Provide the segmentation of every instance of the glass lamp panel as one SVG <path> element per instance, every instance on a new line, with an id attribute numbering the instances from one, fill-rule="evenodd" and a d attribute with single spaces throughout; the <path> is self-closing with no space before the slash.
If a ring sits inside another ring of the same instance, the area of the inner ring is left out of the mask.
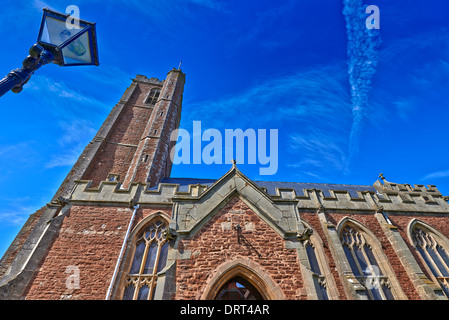
<path id="1" fill-rule="evenodd" d="M 86 27 L 80 26 L 76 29 L 67 29 L 65 20 L 61 20 L 51 16 L 47 15 L 46 14 L 43 27 L 42 32 L 38 41 L 43 42 L 57 46 L 61 45 L 63 43 L 80 32 Z"/>
<path id="2" fill-rule="evenodd" d="M 91 44 L 89 36 L 89 30 L 70 43 L 62 48 L 62 53 L 64 61 L 64 64 L 68 65 L 73 64 L 93 64 L 91 52 Z"/>

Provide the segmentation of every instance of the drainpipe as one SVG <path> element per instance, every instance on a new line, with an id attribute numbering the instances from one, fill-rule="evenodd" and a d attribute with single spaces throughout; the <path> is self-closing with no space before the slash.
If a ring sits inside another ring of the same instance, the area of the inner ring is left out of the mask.
<path id="1" fill-rule="evenodd" d="M 110 298 L 115 281 L 117 276 L 118 270 L 122 260 L 126 245 L 128 241 L 129 236 L 135 217 L 137 211 L 139 207 L 138 203 L 136 206 L 133 206 L 134 210 L 125 236 L 117 262 L 115 268 L 107 293 L 105 301 L 106 300 L 110 300 Z"/>

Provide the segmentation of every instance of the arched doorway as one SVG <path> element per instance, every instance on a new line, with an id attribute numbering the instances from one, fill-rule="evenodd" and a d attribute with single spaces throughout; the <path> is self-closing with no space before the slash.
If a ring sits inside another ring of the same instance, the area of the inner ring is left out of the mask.
<path id="1" fill-rule="evenodd" d="M 224 263 L 218 267 L 208 280 L 205 288 L 199 299 L 212 300 L 281 300 L 286 299 L 280 289 L 263 268 L 253 261 L 244 257 L 239 257 L 230 261 Z"/>
<path id="2" fill-rule="evenodd" d="M 260 292 L 248 281 L 244 278 L 240 276 L 236 276 L 229 280 L 224 284 L 222 286 L 219 291 L 214 300 L 264 300 L 264 298 Z"/>

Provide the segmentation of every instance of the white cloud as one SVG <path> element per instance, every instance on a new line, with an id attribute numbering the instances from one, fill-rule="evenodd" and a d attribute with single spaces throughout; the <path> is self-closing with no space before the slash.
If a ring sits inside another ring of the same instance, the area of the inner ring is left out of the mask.
<path id="1" fill-rule="evenodd" d="M 0 199 L 3 200 L 7 200 L 8 209 L 3 208 L 0 212 L 0 224 L 10 226 L 19 226 L 23 225 L 30 215 L 35 212 L 37 208 L 26 204 L 31 202 L 31 197 L 21 197 L 23 198 L 7 199 Z"/>
<path id="2" fill-rule="evenodd" d="M 47 168 L 51 168 L 69 166 L 73 166 L 80 155 L 83 149 L 94 136 L 97 131 L 90 125 L 90 121 L 76 119 L 71 121 L 60 121 L 58 124 L 62 132 L 60 137 L 57 142 L 63 152 L 58 152 L 53 155 L 45 166 Z"/>
<path id="3" fill-rule="evenodd" d="M 296 164 L 297 168 L 304 167 L 311 167 L 315 169 L 323 169 L 325 168 L 342 172 L 345 170 L 348 158 L 344 150 L 344 144 L 337 142 L 338 138 L 334 137 L 330 134 L 326 134 L 320 135 L 318 132 L 317 134 L 307 135 L 293 135 L 289 137 L 293 142 L 289 145 L 298 151 L 297 154 L 304 155 L 300 158 L 306 159 Z"/>
<path id="4" fill-rule="evenodd" d="M 75 119 L 70 121 L 59 121 L 58 126 L 62 129 L 62 134 L 58 140 L 58 144 L 63 147 L 70 145 L 79 144 L 80 142 L 84 142 L 84 140 L 91 138 L 95 135 L 96 131 L 91 125 L 89 121 L 84 119 Z"/>
<path id="5" fill-rule="evenodd" d="M 420 180 L 427 180 L 440 178 L 444 178 L 449 177 L 449 170 L 444 170 L 440 171 L 434 172 L 428 174 Z"/>
<path id="6" fill-rule="evenodd" d="M 57 167 L 73 166 L 78 158 L 81 152 L 78 147 L 74 149 L 71 149 L 64 151 L 66 153 L 59 154 L 51 158 L 49 162 L 44 166 L 49 169 Z"/>
<path id="7" fill-rule="evenodd" d="M 349 94 L 346 89 L 346 75 L 342 66 L 323 66 L 308 70 L 304 70 L 288 75 L 254 84 L 240 92 L 236 92 L 224 98 L 191 103 L 185 117 L 188 121 L 201 119 L 212 122 L 218 127 L 228 124 L 230 119 L 242 121 L 247 120 L 257 119 L 258 123 L 263 125 L 270 124 L 274 121 L 295 119 L 304 120 L 314 118 L 322 124 L 338 115 L 340 119 L 345 116 L 345 121 L 350 120 L 351 115 L 350 110 Z M 330 121 L 325 125 L 335 127 L 341 126 L 341 122 Z M 251 113 L 251 117 L 240 117 Z"/>
<path id="8" fill-rule="evenodd" d="M 30 81 L 27 85 L 29 85 L 28 90 L 41 91 L 43 97 L 48 96 L 48 100 L 55 100 L 55 96 L 56 97 L 67 99 L 73 102 L 73 101 L 85 103 L 92 105 L 105 105 L 99 101 L 95 98 L 80 91 L 68 85 L 63 81 L 57 81 L 49 77 L 41 75 L 34 75 Z M 44 91 L 48 91 L 47 93 Z"/>
<path id="9" fill-rule="evenodd" d="M 378 30 L 374 29 L 368 29 L 365 25 L 366 14 L 365 13 L 365 6 L 361 0 L 343 0 L 344 7 L 343 12 L 346 22 L 346 26 L 348 42 L 347 46 L 349 82 L 351 86 L 352 108 L 353 118 L 350 136 L 349 153 L 349 161 L 358 154 L 361 134 L 367 111 L 369 94 L 372 87 L 372 80 L 375 73 L 378 61 L 378 51 L 380 44 L 380 34 Z"/>
<path id="10" fill-rule="evenodd" d="M 70 85 L 63 81 L 57 81 L 47 76 L 41 75 L 34 75 L 30 80 L 24 93 L 37 97 L 36 102 L 43 112 L 54 116 L 63 121 L 70 122 L 79 119 L 96 119 L 96 117 L 104 117 L 111 109 L 110 105 L 97 99 L 96 97 L 84 92 L 84 90 L 89 90 L 91 87 L 81 86 L 78 81 L 74 86 Z M 82 87 L 84 89 L 78 89 Z"/>
<path id="11" fill-rule="evenodd" d="M 29 143 L 27 142 L 22 142 L 14 145 L 10 145 L 0 146 L 0 157 L 15 157 L 17 153 L 22 152 L 23 152 L 24 149 L 28 147 Z"/>
<path id="12" fill-rule="evenodd" d="M 50 6 L 47 2 L 40 0 L 34 0 L 33 3 L 34 8 L 42 12 L 43 7 L 44 8 L 48 8 L 54 10 L 55 10 L 54 8 Z"/>
<path id="13" fill-rule="evenodd" d="M 343 172 L 347 169 L 348 161 L 348 149 L 352 120 L 351 104 L 346 77 L 345 65 L 339 66 L 323 66 L 310 70 L 304 70 L 285 76 L 255 84 L 242 91 L 221 99 L 202 101 L 189 104 L 182 121 L 181 126 L 185 124 L 187 130 L 192 121 L 201 119 L 204 130 L 211 127 L 219 129 L 229 128 L 229 124 L 244 129 L 256 125 L 260 128 L 273 129 L 278 129 L 282 139 L 287 145 L 285 152 L 298 161 L 293 165 L 303 168 L 307 168 L 312 175 L 321 170 L 330 170 Z"/>
<path id="14" fill-rule="evenodd" d="M 130 78 L 134 78 L 135 74 L 131 74 L 117 66 L 111 64 L 104 68 L 98 68 L 93 72 L 88 72 L 83 75 L 92 83 L 96 83 L 102 86 L 106 86 L 111 87 L 119 92 L 124 90 L 130 83 Z"/>

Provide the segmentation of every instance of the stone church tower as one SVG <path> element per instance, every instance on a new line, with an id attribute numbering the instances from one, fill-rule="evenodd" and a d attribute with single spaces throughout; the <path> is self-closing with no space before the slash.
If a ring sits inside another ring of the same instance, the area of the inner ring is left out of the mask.
<path id="1" fill-rule="evenodd" d="M 166 79 L 161 81 L 155 78 L 148 78 L 142 75 L 138 75 L 113 109 L 93 139 L 87 146 L 63 182 L 50 203 L 31 216 L 2 259 L 0 273 L 0 285 L 7 285 L 1 289 L 1 298 L 16 298 L 23 297 L 23 291 L 30 282 L 41 262 L 48 255 L 57 234 L 61 232 L 61 225 L 64 216 L 69 214 L 65 212 L 71 193 L 78 180 L 89 180 L 91 188 L 99 187 L 101 182 L 120 183 L 120 189 L 126 189 L 133 183 L 142 183 L 152 187 L 170 175 L 172 164 L 169 156 L 171 132 L 179 127 L 185 76 L 181 70 L 174 69 L 167 73 Z M 119 229 L 114 231 L 119 238 L 123 236 L 127 226 L 127 213 L 123 212 L 122 221 L 117 221 Z M 83 228 L 92 227 L 94 216 L 91 221 L 87 216 Z M 71 248 L 79 245 L 73 241 L 66 249 L 69 256 Z M 105 222 L 110 218 L 104 215 Z"/>
<path id="2" fill-rule="evenodd" d="M 30 216 L 0 262 L 0 299 L 56 299 L 179 300 L 183 299 L 254 300 L 264 299 L 318 300 L 446 300 L 449 296 L 449 212 L 448 197 L 444 197 L 435 186 L 398 184 L 387 181 L 383 176 L 372 185 L 354 185 L 289 182 L 251 181 L 234 165 L 219 179 L 171 178 L 170 135 L 180 122 L 185 75 L 178 69 L 172 69 L 163 81 L 138 75 L 113 109 L 92 141 L 87 146 L 53 198 L 47 205 Z"/>

